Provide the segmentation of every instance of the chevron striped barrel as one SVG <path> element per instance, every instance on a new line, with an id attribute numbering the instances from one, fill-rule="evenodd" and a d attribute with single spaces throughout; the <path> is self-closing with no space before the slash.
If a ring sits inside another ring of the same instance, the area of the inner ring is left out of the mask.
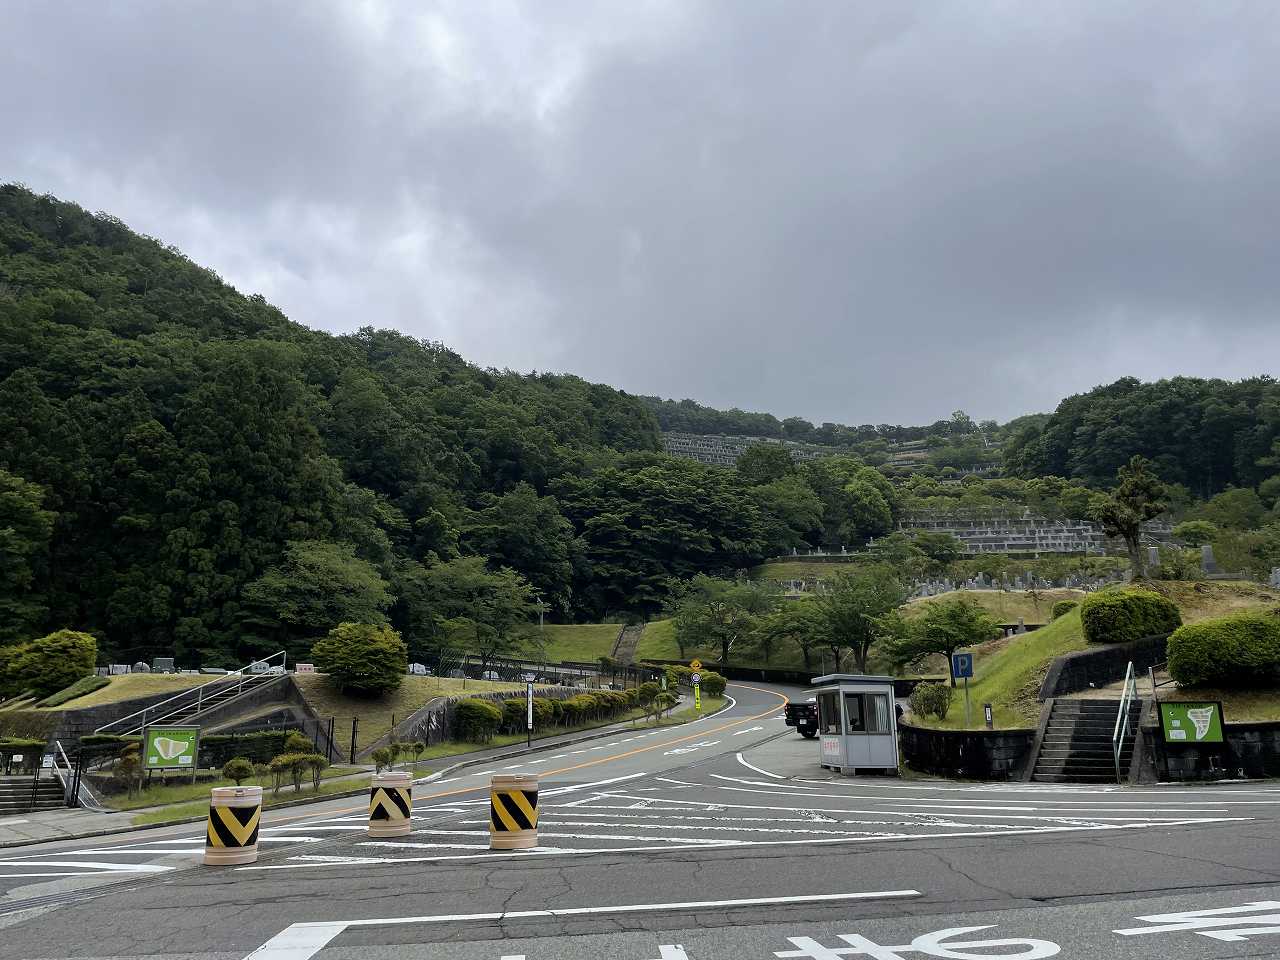
<path id="1" fill-rule="evenodd" d="M 519 775 L 499 775 L 491 778 L 490 849 L 519 849 L 537 847 L 538 795 L 538 781 L 535 776 Z"/>
<path id="2" fill-rule="evenodd" d="M 412 788 L 411 775 L 407 772 L 388 772 L 374 774 L 370 795 L 368 836 L 380 838 L 407 836 L 411 828 Z"/>
<path id="3" fill-rule="evenodd" d="M 203 861 L 207 865 L 237 865 L 255 862 L 258 857 L 258 838 L 262 807 L 262 789 L 258 786 L 212 788 Z"/>

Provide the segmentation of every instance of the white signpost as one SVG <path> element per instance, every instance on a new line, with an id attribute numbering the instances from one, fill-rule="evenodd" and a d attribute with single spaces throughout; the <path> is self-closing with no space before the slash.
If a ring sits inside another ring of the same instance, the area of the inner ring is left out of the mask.
<path id="1" fill-rule="evenodd" d="M 532 681 L 526 683 L 527 730 L 527 746 L 531 748 L 531 738 L 534 721 L 534 685 Z"/>

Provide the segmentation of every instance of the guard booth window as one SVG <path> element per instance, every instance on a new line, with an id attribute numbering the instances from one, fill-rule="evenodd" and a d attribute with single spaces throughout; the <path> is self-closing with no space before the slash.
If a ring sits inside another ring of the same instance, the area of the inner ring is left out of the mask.
<path id="1" fill-rule="evenodd" d="M 819 720 L 819 732 L 823 734 L 832 735 L 840 733 L 840 721 L 837 694 L 833 693 L 825 693 L 818 696 Z"/>
<path id="2" fill-rule="evenodd" d="M 890 723 L 888 698 L 885 694 L 869 693 L 845 693 L 845 707 L 848 720 L 847 733 L 889 733 L 891 729 Z"/>

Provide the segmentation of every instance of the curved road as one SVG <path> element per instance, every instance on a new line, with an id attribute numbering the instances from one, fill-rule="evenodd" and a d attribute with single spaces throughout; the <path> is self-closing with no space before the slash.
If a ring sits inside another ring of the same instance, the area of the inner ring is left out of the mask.
<path id="1" fill-rule="evenodd" d="M 683 727 L 636 730 L 491 766 L 477 765 L 415 788 L 413 833 L 406 838 L 373 842 L 365 835 L 365 804 L 354 799 L 332 801 L 266 818 L 261 860 L 245 868 L 198 867 L 203 831 L 192 826 L 29 848 L 1 858 L 0 941 L 4 957 L 163 957 L 274 960 L 389 960 L 393 958 L 619 958 L 623 960 L 865 956 L 880 957 L 1212 957 L 1280 955 L 1280 790 L 1270 783 L 1141 789 L 978 784 L 829 775 L 816 764 L 817 747 L 781 724 L 787 689 L 731 683 L 732 707 L 718 715 Z M 539 849 L 492 853 L 487 846 L 487 783 L 498 772 L 536 772 L 541 779 Z"/>

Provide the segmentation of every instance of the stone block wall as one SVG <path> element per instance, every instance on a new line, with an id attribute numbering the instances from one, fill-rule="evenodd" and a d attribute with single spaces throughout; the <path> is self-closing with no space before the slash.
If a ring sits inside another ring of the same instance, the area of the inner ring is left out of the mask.
<path id="1" fill-rule="evenodd" d="M 1006 781 L 1018 780 L 1030 759 L 1036 730 L 955 731 L 930 729 L 899 721 L 898 728 L 900 754 L 904 763 L 913 770 L 954 778 Z"/>
<path id="2" fill-rule="evenodd" d="M 1149 725 L 1142 728 L 1146 756 L 1152 760 L 1148 770 L 1160 780 L 1173 781 L 1208 781 L 1224 779 L 1280 777 L 1280 722 L 1224 723 L 1224 742 L 1220 744 L 1163 744 L 1159 728 Z"/>
<path id="3" fill-rule="evenodd" d="M 1090 649 L 1067 654 L 1054 660 L 1041 686 L 1038 696 L 1040 701 L 1089 689 L 1091 684 L 1097 687 L 1124 680 L 1129 661 L 1134 663 L 1136 677 L 1144 677 L 1149 668 L 1166 660 L 1167 636 L 1152 636 L 1124 644 L 1100 644 Z"/>

